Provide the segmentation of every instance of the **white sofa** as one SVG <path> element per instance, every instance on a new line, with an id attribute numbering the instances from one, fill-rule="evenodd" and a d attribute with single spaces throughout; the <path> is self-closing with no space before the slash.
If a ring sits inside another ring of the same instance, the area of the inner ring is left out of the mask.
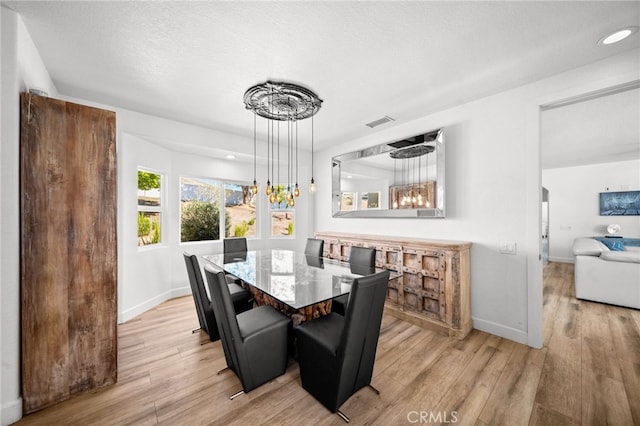
<path id="1" fill-rule="evenodd" d="M 640 309 L 640 247 L 625 247 L 625 251 L 612 251 L 603 243 L 592 238 L 578 238 L 574 240 L 573 251 L 575 258 L 575 289 L 577 298 L 627 307 Z"/>

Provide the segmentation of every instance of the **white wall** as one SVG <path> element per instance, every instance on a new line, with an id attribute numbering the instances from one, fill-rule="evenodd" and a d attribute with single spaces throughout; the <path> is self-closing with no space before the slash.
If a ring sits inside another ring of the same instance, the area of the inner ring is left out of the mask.
<path id="1" fill-rule="evenodd" d="M 610 191 L 640 190 L 640 159 L 631 161 L 615 162 L 592 165 L 543 170 L 542 175 L 543 186 L 549 190 L 549 242 L 550 248 L 549 257 L 551 261 L 573 263 L 572 245 L 575 238 L 589 236 L 606 235 L 606 227 L 615 222 L 621 226 L 621 236 L 640 238 L 640 218 L 636 216 L 599 216 L 599 193 Z"/>
<path id="2" fill-rule="evenodd" d="M 20 333 L 19 237 L 19 127 L 20 112 L 19 93 L 32 88 L 41 88 L 55 97 L 56 90 L 28 33 L 20 16 L 8 9 L 0 6 L 1 30 L 1 94 L 0 115 L 1 119 L 0 174 L 0 264 L 0 315 L 1 319 L 0 332 L 0 424 L 5 425 L 14 422 L 21 418 L 22 410 L 20 383 Z"/>
<path id="3" fill-rule="evenodd" d="M 401 138 L 439 127 L 445 127 L 446 153 L 447 219 L 368 219 L 332 218 L 330 203 L 317 204 L 316 230 L 441 239 L 471 241 L 471 297 L 472 315 L 475 328 L 524 343 L 541 341 L 542 292 L 539 259 L 540 250 L 539 235 L 540 223 L 539 114 L 541 105 L 636 79 L 640 69 L 637 50 L 632 51 L 531 84 L 389 128 L 350 143 L 349 151 Z M 318 198 L 328 200 L 331 196 L 330 160 L 332 156 L 344 153 L 345 147 L 332 147 L 317 154 Z M 519 251 L 514 255 L 500 254 L 499 249 L 502 242 L 515 243 Z"/>
<path id="4" fill-rule="evenodd" d="M 524 247 L 525 233 L 523 222 L 526 214 L 524 197 L 525 177 L 522 171 L 525 167 L 524 142 L 523 90 L 518 90 L 499 95 L 426 117 L 379 133 L 372 137 L 353 141 L 351 148 L 360 148 L 445 126 L 447 219 L 368 219 L 332 218 L 329 203 L 318 206 L 317 229 L 324 231 L 336 231 L 422 238 L 472 241 L 471 265 L 472 277 L 471 289 L 474 326 L 519 341 L 526 341 L 527 319 L 526 274 L 526 258 L 521 251 L 516 255 L 501 255 L 498 251 L 499 243 L 509 241 Z M 330 199 L 330 175 L 327 167 L 318 166 L 319 198 Z M 342 154 L 342 146 L 321 152 L 317 157 L 320 164 L 328 164 L 332 156 Z"/>
<path id="5" fill-rule="evenodd" d="M 150 141 L 161 133 L 165 136 L 172 133 L 182 136 L 180 140 L 195 145 L 194 130 L 199 133 L 202 129 L 167 120 L 146 116 L 148 127 L 140 129 L 138 119 L 142 114 L 116 109 L 119 140 L 118 164 L 119 216 L 119 296 L 118 305 L 119 321 L 123 322 L 170 298 L 191 293 L 182 255 L 184 251 L 201 254 L 222 252 L 222 242 L 204 242 L 180 243 L 179 214 L 179 180 L 180 176 L 209 178 L 250 183 L 253 179 L 253 163 L 182 153 L 168 149 Z M 143 167 L 163 174 L 167 177 L 164 194 L 167 208 L 164 214 L 162 244 L 143 248 L 137 247 L 137 180 L 137 167 Z M 295 211 L 294 238 L 270 237 L 270 219 L 266 197 L 261 189 L 258 201 L 258 237 L 248 239 L 248 246 L 251 250 L 271 246 L 293 249 L 303 249 L 307 237 L 312 235 L 312 197 L 305 191 L 306 183 L 310 178 L 303 162 L 309 164 L 310 153 L 300 151 L 299 156 L 301 164 L 299 171 L 301 195 L 296 201 Z M 231 136 L 205 130 L 205 139 L 211 144 L 241 151 L 244 144 L 253 151 L 253 141 L 234 140 Z M 266 166 L 260 165 L 257 171 L 258 181 L 266 180 Z M 142 137 L 131 134 L 131 130 L 145 133 L 150 136 Z"/>

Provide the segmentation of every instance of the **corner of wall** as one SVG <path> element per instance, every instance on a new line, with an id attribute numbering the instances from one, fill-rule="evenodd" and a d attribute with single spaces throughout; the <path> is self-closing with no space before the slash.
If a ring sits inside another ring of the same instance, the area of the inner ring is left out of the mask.
<path id="1" fill-rule="evenodd" d="M 9 425 L 16 422 L 22 418 L 22 398 L 17 398 L 19 399 L 6 403 L 4 403 L 0 409 L 0 423 L 2 426 Z"/>
<path id="2" fill-rule="evenodd" d="M 528 332 L 520 330 L 500 324 L 494 322 L 473 317 L 473 328 L 482 331 L 498 336 L 523 344 L 528 346 Z"/>
<path id="3" fill-rule="evenodd" d="M 128 309 L 119 312 L 117 322 L 121 324 L 132 319 L 137 316 L 151 309 L 168 300 L 178 297 L 192 294 L 189 286 L 183 286 L 183 287 L 171 289 L 148 299 Z"/>

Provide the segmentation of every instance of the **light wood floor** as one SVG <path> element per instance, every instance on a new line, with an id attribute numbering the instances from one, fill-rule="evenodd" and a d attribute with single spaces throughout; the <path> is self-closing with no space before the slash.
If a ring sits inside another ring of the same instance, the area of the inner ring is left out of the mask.
<path id="1" fill-rule="evenodd" d="M 456 341 L 384 315 L 372 384 L 382 392 L 379 397 L 366 387 L 354 395 L 341 408 L 354 425 L 391 425 L 414 424 L 430 424 L 448 421 L 468 425 L 554 425 L 573 424 L 596 425 L 640 425 L 640 311 L 575 300 L 572 265 L 552 263 L 545 270 L 545 310 L 544 349 L 538 350 L 475 330 L 463 341 Z M 338 416 L 330 413 L 301 388 L 297 363 L 291 362 L 285 375 L 231 401 L 227 397 L 241 388 L 239 381 L 231 371 L 215 374 L 226 365 L 220 342 L 211 343 L 205 335 L 190 333 L 198 324 L 192 297 L 183 297 L 166 302 L 119 327 L 119 379 L 116 385 L 81 396 L 25 417 L 18 423 L 23 425 L 156 424 L 179 425 L 219 424 L 224 425 L 345 425 Z"/>

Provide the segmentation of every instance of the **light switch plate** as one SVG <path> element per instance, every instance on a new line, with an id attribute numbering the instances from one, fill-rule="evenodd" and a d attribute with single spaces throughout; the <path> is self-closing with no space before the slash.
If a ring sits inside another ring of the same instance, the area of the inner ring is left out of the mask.
<path id="1" fill-rule="evenodd" d="M 517 244 L 514 242 L 503 242 L 501 243 L 500 244 L 500 253 L 504 254 L 508 254 L 515 255 L 517 252 Z"/>

